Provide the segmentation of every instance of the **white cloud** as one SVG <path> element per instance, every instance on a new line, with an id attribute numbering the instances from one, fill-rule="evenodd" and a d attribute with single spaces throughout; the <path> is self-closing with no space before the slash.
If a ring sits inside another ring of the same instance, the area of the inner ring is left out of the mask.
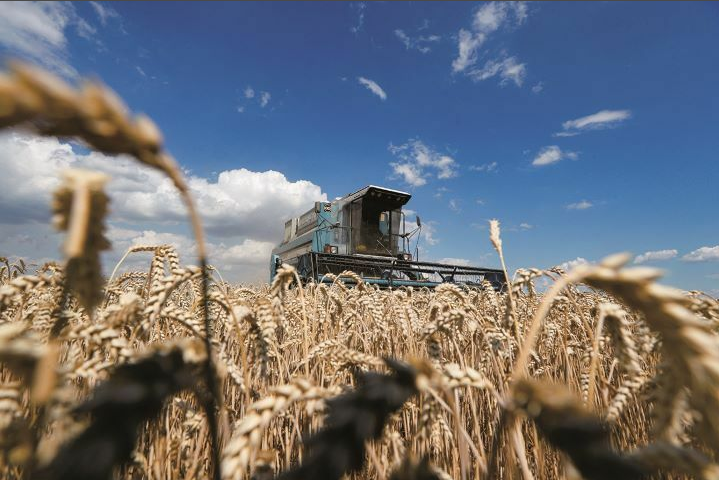
<path id="1" fill-rule="evenodd" d="M 498 162 L 494 161 L 494 162 L 477 165 L 471 165 L 468 167 L 470 171 L 474 171 L 485 172 L 489 173 L 497 171 Z"/>
<path id="2" fill-rule="evenodd" d="M 497 30 L 504 25 L 509 24 L 520 25 L 527 19 L 527 6 L 526 2 L 507 2 L 502 1 L 498 2 L 490 2 L 486 3 L 475 12 L 473 23 L 474 30 L 481 33 L 491 33 Z"/>
<path id="3" fill-rule="evenodd" d="M 251 239 L 245 239 L 240 244 L 229 246 L 223 244 L 211 246 L 209 255 L 212 260 L 217 262 L 217 265 L 229 266 L 231 267 L 243 265 L 261 265 L 265 268 L 268 263 L 272 250 L 276 244 L 273 242 L 259 241 Z"/>
<path id="4" fill-rule="evenodd" d="M 209 262 L 219 270 L 225 279 L 231 281 L 267 281 L 269 259 L 274 243 L 249 239 L 235 241 L 209 241 L 207 245 Z M 123 254 L 133 245 L 172 245 L 177 250 L 181 263 L 185 265 L 197 265 L 196 244 L 189 234 L 154 230 L 119 227 L 111 223 L 107 231 L 107 236 L 112 245 L 112 249 L 101 254 L 105 274 L 109 275 Z M 63 241 L 63 235 L 54 230 L 49 223 L 44 223 L 17 225 L 7 225 L 0 223 L 3 234 L 0 238 L 0 251 L 10 253 L 12 257 L 18 257 L 35 266 L 47 262 L 61 259 L 60 247 Z M 128 257 L 118 271 L 120 274 L 127 271 L 148 271 L 151 259 L 151 254 L 136 253 Z"/>
<path id="5" fill-rule="evenodd" d="M 448 206 L 450 210 L 456 213 L 458 213 L 462 210 L 459 206 L 459 201 L 456 199 L 450 199 Z"/>
<path id="6" fill-rule="evenodd" d="M 68 168 L 86 168 L 103 171 L 112 177 L 106 188 L 111 198 L 111 221 L 133 226 L 139 238 L 143 231 L 168 234 L 186 224 L 186 211 L 172 184 L 158 172 L 142 166 L 126 157 L 110 157 L 94 152 L 86 154 L 75 153 L 71 145 L 52 138 L 41 138 L 15 133 L 0 134 L 0 168 L 5 174 L 0 177 L 0 225 L 4 235 L 12 231 L 19 235 L 28 228 L 49 222 L 51 193 L 58 184 L 61 170 Z M 209 234 L 208 240 L 220 250 L 242 244 L 244 251 L 259 251 L 281 240 L 284 221 L 309 209 L 315 201 L 324 201 L 328 198 L 317 185 L 305 180 L 290 181 L 282 173 L 275 171 L 254 172 L 246 169 L 235 169 L 221 172 L 214 180 L 188 175 L 188 183 Z M 37 256 L 57 258 L 57 249 L 34 252 Z M 5 242 L 5 247 L 10 253 L 15 250 Z M 17 236 L 16 248 L 22 240 Z M 231 254 L 239 256 L 236 248 Z M 265 263 L 267 258 L 257 259 Z"/>
<path id="7" fill-rule="evenodd" d="M 453 72 L 462 72 L 467 68 L 475 64 L 477 60 L 477 51 L 485 41 L 486 37 L 484 34 L 474 34 L 468 30 L 460 29 L 458 36 L 458 56 L 452 63 Z"/>
<path id="8" fill-rule="evenodd" d="M 444 187 L 438 187 L 433 195 L 435 199 L 436 198 L 439 199 L 443 197 L 444 193 L 448 192 L 449 190 L 448 188 Z"/>
<path id="9" fill-rule="evenodd" d="M 391 144 L 388 149 L 399 161 L 390 163 L 396 176 L 400 177 L 408 184 L 412 186 L 421 186 L 427 183 L 427 179 L 434 176 L 438 179 L 449 179 L 457 176 L 458 164 L 451 156 L 437 152 L 418 139 L 410 139 L 404 144 L 398 146 Z"/>
<path id="10" fill-rule="evenodd" d="M 358 34 L 363 28 L 365 15 L 366 3 L 362 2 L 357 2 L 355 3 L 351 3 L 350 7 L 358 12 L 357 22 L 356 25 L 350 28 L 350 31 L 354 33 L 354 34 Z"/>
<path id="11" fill-rule="evenodd" d="M 141 76 L 146 77 L 147 77 L 146 73 L 145 72 L 140 66 L 135 66 L 136 70 Z"/>
<path id="12" fill-rule="evenodd" d="M 261 108 L 265 108 L 269 103 L 272 97 L 271 93 L 266 91 L 259 91 L 248 85 L 243 92 L 243 96 L 248 100 L 247 104 L 256 102 Z M 237 109 L 241 113 L 245 111 L 246 106 L 242 106 Z"/>
<path id="13" fill-rule="evenodd" d="M 385 92 L 375 81 L 362 77 L 358 77 L 358 82 L 363 85 L 382 100 L 386 100 L 387 96 Z"/>
<path id="14" fill-rule="evenodd" d="M 634 263 L 637 264 L 644 263 L 650 261 L 657 261 L 666 260 L 674 258 L 678 255 L 678 251 L 675 249 L 664 249 L 666 250 L 648 251 L 639 255 L 634 259 Z"/>
<path id="15" fill-rule="evenodd" d="M 565 207 L 570 210 L 585 210 L 590 208 L 594 206 L 592 203 L 586 200 L 582 200 L 582 201 L 575 203 L 569 204 Z"/>
<path id="16" fill-rule="evenodd" d="M 574 160 L 578 159 L 578 153 L 570 151 L 562 151 L 556 144 L 555 145 L 543 147 L 535 157 L 532 163 L 535 166 L 543 166 L 553 164 L 565 159 L 569 159 Z"/>
<path id="17" fill-rule="evenodd" d="M 487 61 L 482 68 L 471 70 L 466 74 L 475 81 L 482 81 L 499 75 L 501 79 L 500 85 L 504 85 L 511 81 L 517 86 L 521 86 L 526 75 L 526 65 L 518 63 L 515 57 L 506 57 L 508 58 L 496 59 Z"/>
<path id="18" fill-rule="evenodd" d="M 411 38 L 402 30 L 397 28 L 394 32 L 395 34 L 401 42 L 405 44 L 406 49 L 410 49 L 411 42 Z"/>
<path id="19" fill-rule="evenodd" d="M 271 251 L 275 247 L 275 242 L 261 241 L 250 239 L 245 239 L 237 244 L 229 245 L 224 242 L 217 243 L 213 242 L 208 242 L 208 255 L 211 261 L 219 268 L 235 265 L 268 265 Z M 137 230 L 111 228 L 108 232 L 108 237 L 113 240 L 114 245 L 124 247 L 116 250 L 125 251 L 131 246 L 138 245 L 161 245 L 166 244 L 173 245 L 177 251 L 185 255 L 184 262 L 191 263 L 195 255 L 196 242 L 191 237 L 181 234 L 149 230 L 135 231 Z"/>
<path id="20" fill-rule="evenodd" d="M 239 106 L 238 105 L 237 110 L 240 113 L 244 113 L 245 109 L 245 107 L 243 106 Z"/>
<path id="21" fill-rule="evenodd" d="M 419 166 L 409 163 L 391 163 L 393 168 L 394 174 L 402 178 L 404 182 L 412 186 L 418 187 L 426 184 L 427 180 L 422 177 L 422 172 Z"/>
<path id="22" fill-rule="evenodd" d="M 574 136 L 586 131 L 604 129 L 616 127 L 622 122 L 630 118 L 631 114 L 631 110 L 603 110 L 596 113 L 572 120 L 566 121 L 562 124 L 563 131 L 554 134 L 554 136 L 561 137 L 567 137 Z"/>
<path id="23" fill-rule="evenodd" d="M 501 83 L 505 85 L 508 81 L 512 81 L 520 87 L 526 74 L 526 65 L 518 62 L 515 57 L 508 57 L 504 54 L 499 58 L 487 61 L 482 69 L 468 69 L 477 63 L 479 56 L 479 49 L 489 40 L 490 35 L 504 27 L 515 27 L 521 25 L 528 18 L 528 8 L 526 2 L 502 2 L 488 2 L 477 9 L 473 17 L 472 30 L 460 29 L 458 36 L 458 53 L 452 64 L 453 73 L 465 72 L 476 81 L 487 79 L 499 74 L 502 79 Z"/>
<path id="24" fill-rule="evenodd" d="M 519 226 L 520 229 L 523 230 L 529 230 L 533 228 L 533 225 L 526 223 L 521 223 Z"/>
<path id="25" fill-rule="evenodd" d="M 581 265 L 589 265 L 595 262 L 589 261 L 582 257 L 578 257 L 574 259 L 566 261 L 558 265 L 556 265 L 566 271 L 569 271 Z"/>
<path id="26" fill-rule="evenodd" d="M 192 238 L 182 234 L 167 232 L 158 232 L 154 230 L 137 230 L 125 228 L 118 228 L 113 226 L 107 230 L 107 236 L 111 241 L 115 250 L 122 253 L 132 246 L 145 245 L 170 245 L 174 246 L 178 253 L 182 255 L 181 261 L 189 264 L 194 262 L 196 244 Z"/>
<path id="27" fill-rule="evenodd" d="M 426 219 L 421 221 L 422 225 L 421 230 L 420 253 L 423 249 L 421 244 L 423 240 L 429 245 L 435 245 L 439 243 L 439 239 L 435 237 L 436 231 L 436 227 L 435 229 L 436 222 L 432 221 L 427 221 Z M 404 231 L 408 233 L 414 231 L 417 227 L 415 215 L 421 218 L 421 216 L 416 214 L 418 213 L 411 209 L 403 209 L 404 214 Z M 411 247 L 414 245 L 418 237 L 414 236 L 410 241 Z"/>
<path id="28" fill-rule="evenodd" d="M 219 270 L 223 278 L 247 281 L 265 280 L 269 275 L 268 267 L 270 255 L 275 243 L 244 238 L 241 242 L 234 244 L 208 242 L 207 247 L 209 263 Z M 196 264 L 196 242 L 190 237 L 183 234 L 164 232 L 158 232 L 154 230 L 136 230 L 120 228 L 109 228 L 108 237 L 113 245 L 113 254 L 106 256 L 105 269 L 110 270 L 118 259 L 129 247 L 137 245 L 172 245 L 179 254 L 181 263 L 186 264 Z M 129 262 L 121 268 L 120 272 L 130 270 L 143 270 L 148 268 L 150 259 L 138 254 L 128 258 Z"/>
<path id="29" fill-rule="evenodd" d="M 421 234 L 422 238 L 425 242 L 431 246 L 439 244 L 439 239 L 435 236 L 437 232 L 436 229 L 436 222 L 430 221 L 426 221 L 422 223 L 422 229 Z"/>
<path id="30" fill-rule="evenodd" d="M 260 105 L 263 109 L 268 104 L 271 98 L 271 94 L 268 92 L 262 91 L 260 97 Z"/>
<path id="31" fill-rule="evenodd" d="M 13 56 L 19 56 L 41 65 L 65 77 L 73 78 L 78 76 L 77 72 L 69 63 L 68 40 L 65 33 L 71 28 L 81 37 L 92 41 L 96 30 L 85 20 L 78 15 L 73 4 L 69 2 L 3 2 L 0 12 L 0 45 L 5 46 Z"/>
<path id="32" fill-rule="evenodd" d="M 540 83 L 535 84 L 531 89 L 533 93 L 539 93 L 543 90 L 544 86 L 543 82 L 538 82 Z"/>
<path id="33" fill-rule="evenodd" d="M 439 35 L 421 35 L 414 37 L 410 36 L 403 29 L 396 29 L 394 32 L 396 37 L 404 44 L 407 50 L 415 49 L 424 54 L 429 53 L 431 50 L 430 44 L 437 43 L 442 39 Z"/>
<path id="34" fill-rule="evenodd" d="M 704 246 L 699 248 L 683 256 L 682 260 L 689 262 L 698 262 L 715 261 L 719 261 L 719 245 L 710 247 Z"/>
<path id="35" fill-rule="evenodd" d="M 436 222 L 425 220 L 421 220 L 421 240 L 425 242 L 429 245 L 435 245 L 439 243 L 439 239 L 435 237 L 436 231 Z M 404 231 L 408 233 L 414 231 L 417 227 L 415 216 L 422 217 L 417 212 L 411 209 L 403 209 L 404 215 Z M 412 246 L 418 237 L 414 236 L 411 242 Z M 421 253 L 423 250 L 421 244 L 419 247 Z"/>
<path id="36" fill-rule="evenodd" d="M 95 11 L 102 25 L 105 27 L 110 19 L 120 19 L 121 17 L 117 11 L 110 7 L 106 5 L 96 1 L 91 1 L 90 4 Z"/>

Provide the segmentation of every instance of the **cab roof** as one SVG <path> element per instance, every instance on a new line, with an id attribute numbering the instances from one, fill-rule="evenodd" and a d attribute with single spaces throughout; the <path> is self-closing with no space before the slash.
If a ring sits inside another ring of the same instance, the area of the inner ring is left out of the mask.
<path id="1" fill-rule="evenodd" d="M 396 208 L 404 205 L 411 199 L 411 194 L 397 190 L 371 185 L 369 185 L 348 195 L 341 199 L 344 202 L 351 202 L 366 196 L 379 200 L 386 201 L 391 208 Z"/>

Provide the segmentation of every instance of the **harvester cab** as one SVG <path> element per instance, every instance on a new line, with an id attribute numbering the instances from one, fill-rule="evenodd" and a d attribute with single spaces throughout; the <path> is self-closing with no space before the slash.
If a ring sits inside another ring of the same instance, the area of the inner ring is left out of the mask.
<path id="1" fill-rule="evenodd" d="M 412 198 L 409 193 L 371 185 L 330 202 L 316 202 L 310 210 L 298 217 L 290 219 L 285 223 L 284 240 L 272 252 L 270 267 L 270 278 L 274 277 L 279 266 L 284 263 L 294 266 L 303 281 L 332 282 L 337 274 L 349 270 L 360 276 L 364 282 L 385 287 L 393 287 L 405 285 L 433 287 L 443 282 L 459 283 L 474 286 L 489 286 L 499 291 L 505 286 L 504 276 L 501 270 L 418 261 L 418 244 L 422 226 L 419 217 L 415 218 L 416 228 L 407 222 L 402 207 Z M 342 278 L 347 283 L 353 283 L 352 277 Z"/>

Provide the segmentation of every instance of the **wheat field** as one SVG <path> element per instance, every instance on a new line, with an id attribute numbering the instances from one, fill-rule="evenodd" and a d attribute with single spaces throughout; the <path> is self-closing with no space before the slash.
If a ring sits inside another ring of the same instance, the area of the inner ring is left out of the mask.
<path id="1" fill-rule="evenodd" d="M 96 172 L 68 171 L 53 199 L 54 223 L 65 234 L 64 259 L 32 270 L 23 262 L 0 258 L 0 464 L 1 478 L 304 479 L 552 479 L 719 478 L 719 302 L 703 293 L 674 290 L 656 283 L 662 275 L 654 269 L 627 266 L 631 257 L 621 253 L 571 271 L 522 269 L 509 276 L 507 292 L 444 283 L 434 290 L 405 288 L 380 291 L 348 271 L 326 284 L 302 284 L 291 266 L 283 266 L 271 285 L 233 285 L 221 280 L 222 265 L 208 265 L 198 212 L 175 162 L 163 152 L 160 130 L 146 117 L 131 117 L 119 99 L 99 84 L 89 83 L 77 90 L 28 65 L 14 64 L 0 80 L 0 127 L 22 126 L 40 134 L 77 138 L 105 153 L 125 153 L 169 176 L 186 202 L 198 252 L 177 252 L 171 245 L 140 245 L 125 254 L 148 259 L 146 270 L 104 273 L 99 254 L 112 247 L 103 233 L 109 200 L 104 192 L 105 176 Z M 489 240 L 505 265 L 499 222 L 491 221 Z"/>

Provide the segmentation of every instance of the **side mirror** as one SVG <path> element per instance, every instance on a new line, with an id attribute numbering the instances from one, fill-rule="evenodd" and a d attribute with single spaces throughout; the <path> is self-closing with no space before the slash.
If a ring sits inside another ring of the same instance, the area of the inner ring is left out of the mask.
<path id="1" fill-rule="evenodd" d="M 416 216 L 416 223 L 419 228 L 421 228 L 421 221 L 419 216 Z"/>

